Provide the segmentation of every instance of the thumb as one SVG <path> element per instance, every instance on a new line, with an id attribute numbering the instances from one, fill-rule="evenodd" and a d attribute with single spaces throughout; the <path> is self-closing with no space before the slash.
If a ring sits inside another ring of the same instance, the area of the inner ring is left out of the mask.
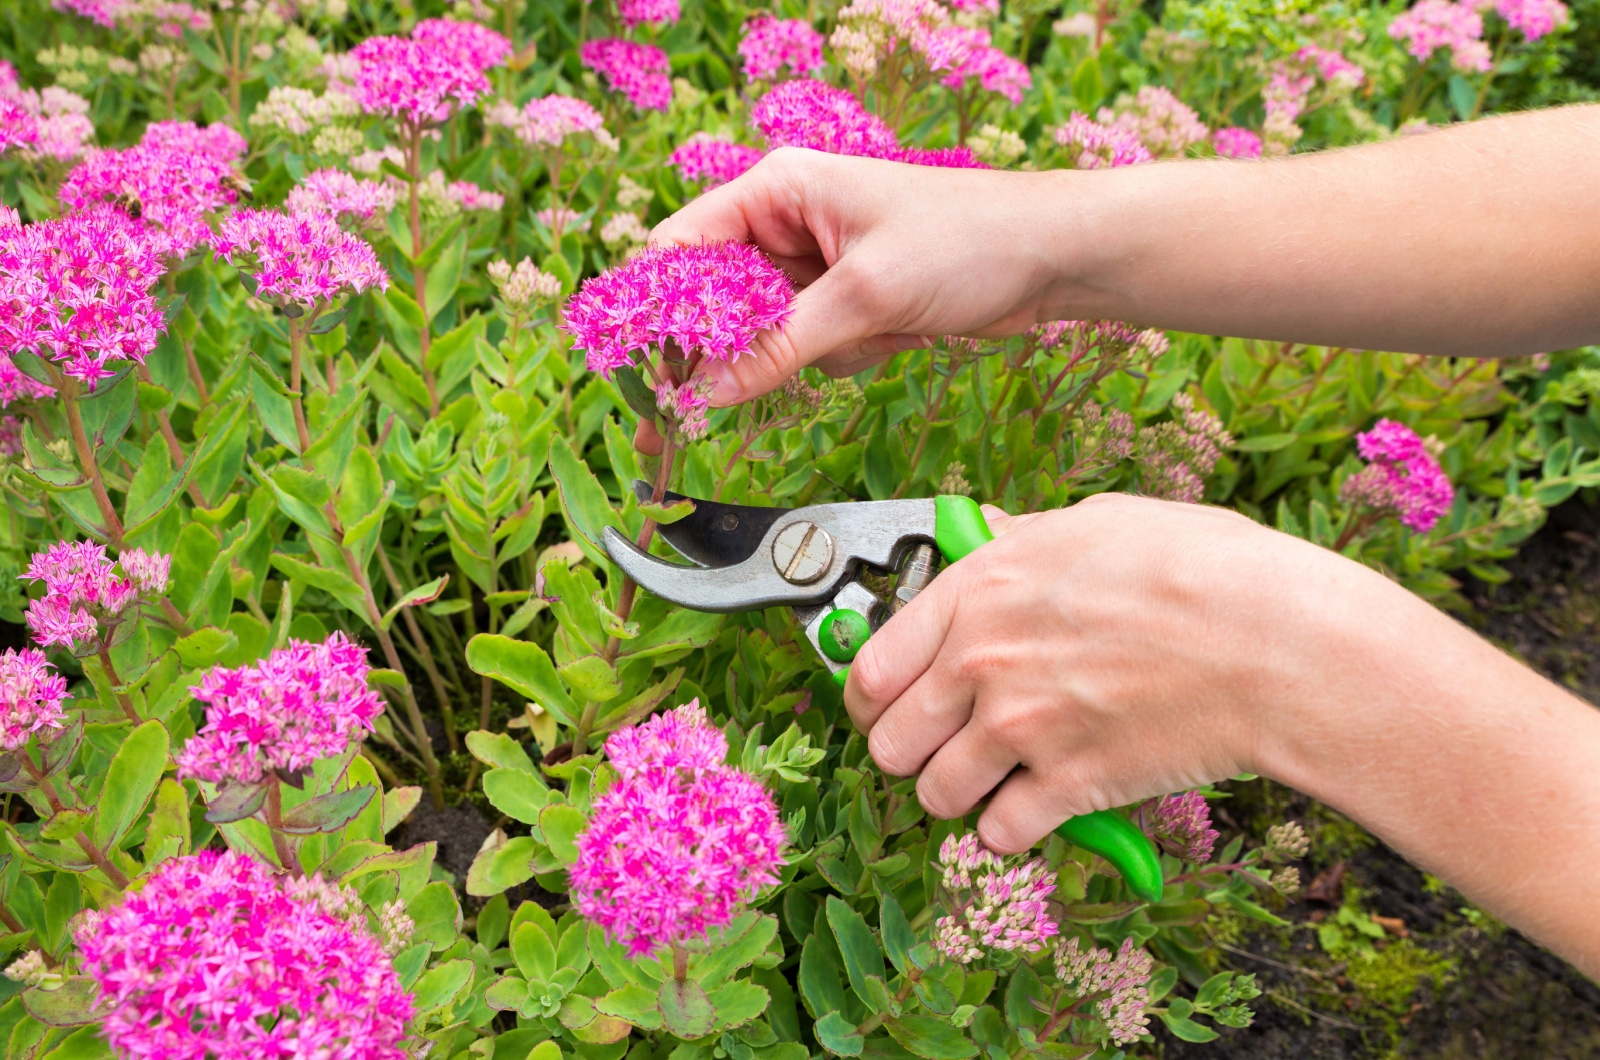
<path id="1" fill-rule="evenodd" d="M 1014 516 L 991 504 L 983 504 L 981 510 L 992 533 L 997 537 L 1023 528 L 1045 513 L 1028 513 Z"/>

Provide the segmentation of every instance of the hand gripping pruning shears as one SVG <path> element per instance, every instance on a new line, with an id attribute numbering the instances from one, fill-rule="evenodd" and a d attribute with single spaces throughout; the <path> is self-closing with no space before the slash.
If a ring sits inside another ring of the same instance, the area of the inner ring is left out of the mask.
<path id="1" fill-rule="evenodd" d="M 689 514 L 657 531 L 690 565 L 671 563 L 650 555 L 611 527 L 603 531 L 607 551 L 617 566 L 640 586 L 674 604 L 703 612 L 733 613 L 788 605 L 842 689 L 851 662 L 871 634 L 934 580 L 941 563 L 955 563 L 994 538 L 977 504 L 968 497 L 949 495 L 920 499 L 834 503 L 795 508 L 731 505 L 668 493 L 663 500 L 669 505 L 690 499 L 695 509 Z M 1070 819 L 1055 830 L 1063 839 L 1102 857 L 1120 872 L 1132 891 L 1147 901 L 1160 901 L 1163 883 L 1159 857 L 1151 840 L 1121 812 L 1107 809 Z M 867 571 L 894 577 L 887 600 L 868 588 L 861 579 Z M 651 484 L 637 480 L 633 487 L 642 503 L 653 500 Z"/>

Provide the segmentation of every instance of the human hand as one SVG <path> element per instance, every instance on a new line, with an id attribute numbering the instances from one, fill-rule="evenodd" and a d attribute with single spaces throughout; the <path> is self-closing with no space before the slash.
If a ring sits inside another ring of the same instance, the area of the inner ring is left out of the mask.
<path id="1" fill-rule="evenodd" d="M 1262 722 L 1271 712 L 1273 728 L 1297 724 L 1286 700 L 1333 684 L 1324 674 L 1342 661 L 1322 632 L 1330 598 L 1350 601 L 1401 589 L 1334 554 L 1221 509 L 1105 494 L 1062 510 L 1012 517 L 986 508 L 996 540 L 949 568 L 869 640 L 852 664 L 844 701 L 880 767 L 892 775 L 920 774 L 917 794 L 934 817 L 963 816 L 998 787 L 977 828 L 987 847 L 1001 853 L 1024 851 L 1066 818 L 1212 782 L 1246 771 L 1264 772 Z"/>

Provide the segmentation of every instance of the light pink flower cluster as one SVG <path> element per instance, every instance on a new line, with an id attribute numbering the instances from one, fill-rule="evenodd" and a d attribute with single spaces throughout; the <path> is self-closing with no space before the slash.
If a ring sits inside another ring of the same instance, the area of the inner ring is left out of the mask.
<path id="1" fill-rule="evenodd" d="M 1528 42 L 1533 42 L 1567 24 L 1570 18 L 1569 8 L 1560 0 L 1496 0 L 1494 7 L 1498 14 L 1514 29 L 1522 33 Z"/>
<path id="2" fill-rule="evenodd" d="M 1139 459 L 1143 489 L 1149 496 L 1188 503 L 1198 503 L 1203 499 L 1205 477 L 1213 471 L 1223 452 L 1233 444 L 1233 439 L 1216 414 L 1195 407 L 1193 397 L 1185 392 L 1173 398 L 1174 419 L 1156 426 L 1141 429 L 1139 441 Z"/>
<path id="3" fill-rule="evenodd" d="M 322 169 L 307 175 L 303 181 L 290 190 L 284 206 L 290 214 L 320 213 L 365 222 L 386 215 L 395 203 L 396 193 L 393 186 L 385 182 L 360 180 L 344 170 Z"/>
<path id="4" fill-rule="evenodd" d="M 1058 933 L 1058 926 L 1048 912 L 1047 901 L 1055 889 L 1055 879 L 1042 858 L 1035 858 L 1007 868 L 1005 861 L 987 850 L 974 832 L 960 837 L 947 836 L 939 851 L 944 896 L 950 912 L 937 920 L 933 945 L 947 958 L 966 964 L 982 958 L 988 950 L 1038 952 L 1046 948 L 1046 940 Z"/>
<path id="5" fill-rule="evenodd" d="M 926 64 L 924 50 L 934 33 L 952 23 L 952 12 L 937 0 L 853 0 L 837 12 L 835 28 L 830 38 L 835 57 L 841 65 L 858 79 L 872 78 L 885 62 L 907 53 L 919 63 Z"/>
<path id="6" fill-rule="evenodd" d="M 1130 1044 L 1142 1037 L 1149 1022 L 1145 1012 L 1149 1002 L 1148 986 L 1154 963 L 1149 953 L 1135 946 L 1132 939 L 1125 939 L 1116 954 L 1092 945 L 1085 950 L 1075 935 L 1058 945 L 1055 961 L 1056 975 L 1072 996 L 1087 999 L 1099 999 L 1093 1010 L 1104 1024 L 1113 1042 L 1118 1045 Z"/>
<path id="7" fill-rule="evenodd" d="M 679 0 L 617 0 L 617 14 L 622 23 L 630 29 L 646 23 L 664 24 L 677 22 L 680 16 Z"/>
<path id="8" fill-rule="evenodd" d="M 242 137 L 224 126 L 200 128 L 188 123 L 154 123 L 135 148 L 99 151 L 74 168 L 62 185 L 58 197 L 67 211 L 80 211 L 107 202 L 137 218 L 149 232 L 149 241 L 164 258 L 180 259 L 210 239 L 209 216 L 236 202 L 238 195 L 233 179 L 233 165 L 246 149 Z"/>
<path id="9" fill-rule="evenodd" d="M 249 272 L 256 286 L 257 297 L 275 304 L 318 308 L 348 294 L 358 294 L 372 287 L 387 288 L 388 276 L 368 242 L 342 229 L 331 214 L 292 214 L 266 209 L 239 210 L 224 218 L 211 242 L 215 255 Z"/>
<path id="10" fill-rule="evenodd" d="M 1261 137 L 1248 129 L 1230 126 L 1217 129 L 1212 137 L 1213 147 L 1219 157 L 1246 160 L 1255 160 L 1261 158 L 1263 151 L 1263 143 Z"/>
<path id="11" fill-rule="evenodd" d="M 763 157 L 763 152 L 754 147 L 714 138 L 704 133 L 698 133 L 676 148 L 668 158 L 668 163 L 676 167 L 683 180 L 713 186 L 728 182 L 743 174 Z"/>
<path id="12" fill-rule="evenodd" d="M 238 851 L 208 851 L 167 861 L 144 877 L 140 889 L 103 913 L 86 913 L 75 932 L 84 972 L 98 984 L 108 1012 L 101 1029 L 116 1055 L 136 1060 L 258 1060 L 267 1057 L 340 1057 L 367 1060 L 404 1060 L 403 1038 L 414 1008 L 379 940 L 359 926 L 323 910 L 317 902 L 292 896 L 286 879 Z"/>
<path id="13" fill-rule="evenodd" d="M 201 33 L 211 30 L 212 22 L 208 13 L 180 0 L 54 0 L 53 6 L 58 10 L 71 12 L 91 20 L 104 27 L 139 30 L 145 26 L 151 26 L 168 37 L 180 38 L 186 29 Z"/>
<path id="14" fill-rule="evenodd" d="M 599 39 L 583 42 L 579 54 L 583 64 L 601 75 L 610 90 L 621 93 L 639 110 L 655 110 L 665 112 L 670 105 L 672 90 L 669 74 L 670 64 L 665 52 L 653 46 L 621 39 Z"/>
<path id="15" fill-rule="evenodd" d="M 1454 68 L 1465 73 L 1487 72 L 1493 64 L 1489 47 L 1482 39 L 1484 27 L 1482 16 L 1471 3 L 1452 0 L 1419 0 L 1389 23 L 1388 34 L 1405 45 L 1407 50 L 1417 60 L 1426 61 L 1439 51 L 1449 49 Z"/>
<path id="16" fill-rule="evenodd" d="M 7 751 L 15 751 L 27 744 L 31 735 L 43 729 L 61 729 L 63 722 L 62 704 L 67 694 L 67 683 L 64 677 L 54 672 L 44 653 L 32 647 L 19 651 L 7 648 L 0 656 L 0 746 Z"/>
<path id="17" fill-rule="evenodd" d="M 366 39 L 349 53 L 356 64 L 349 92 L 366 112 L 390 116 L 409 127 L 420 128 L 444 122 L 460 107 L 470 106 L 490 88 L 484 71 L 502 61 L 510 52 L 510 45 L 502 36 L 477 24 L 430 18 L 418 24 L 411 37 L 380 36 Z"/>
<path id="18" fill-rule="evenodd" d="M 128 360 L 142 362 L 166 328 L 163 314 L 150 290 L 165 268 L 143 228 L 115 209 L 99 207 L 65 217 L 22 225 L 0 223 L 0 385 L 0 405 L 19 397 L 48 395 L 51 388 L 31 380 L 24 384 L 11 361 L 12 354 L 25 350 L 56 361 L 63 372 L 92 386 L 114 372 L 116 363 Z"/>
<path id="19" fill-rule="evenodd" d="M 1055 141 L 1066 150 L 1067 157 L 1074 168 L 1087 170 L 1118 167 L 1146 163 L 1154 160 L 1150 152 L 1135 133 L 1125 128 L 1108 126 L 1094 121 L 1086 115 L 1074 112 L 1065 123 L 1055 131 Z"/>
<path id="20" fill-rule="evenodd" d="M 813 79 L 796 79 L 777 84 L 750 108 L 750 124 L 763 135 L 770 149 L 791 145 L 825 152 L 948 168 L 988 168 L 966 147 L 927 149 L 901 146 L 893 131 L 878 117 L 870 113 L 852 93 Z"/>
<path id="21" fill-rule="evenodd" d="M 587 829 L 577 838 L 578 860 L 569 872 L 575 908 L 638 956 L 702 938 L 712 929 L 729 924 L 741 906 L 777 880 L 787 836 L 770 793 L 757 778 L 725 764 L 727 743 L 695 701 L 609 738 L 606 751 L 621 778 L 594 801 Z"/>
<path id="22" fill-rule="evenodd" d="M 1333 90 L 1348 90 L 1360 85 L 1365 79 L 1365 71 L 1339 51 L 1312 45 L 1299 49 L 1295 56 L 1297 60 L 1314 68 L 1323 81 Z"/>
<path id="23" fill-rule="evenodd" d="M 524 106 L 511 126 L 519 138 L 530 145 L 560 147 L 568 137 L 583 133 L 595 133 L 603 128 L 602 115 L 586 101 L 563 95 L 552 94 L 531 100 Z"/>
<path id="24" fill-rule="evenodd" d="M 95 642 L 102 623 L 115 621 L 134 603 L 166 594 L 171 557 L 138 549 L 125 550 L 120 559 L 121 575 L 107 555 L 103 544 L 61 541 L 34 555 L 21 577 L 25 581 L 43 581 L 46 593 L 30 603 L 24 617 L 36 643 L 43 647 L 60 646 L 71 649 Z"/>
<path id="25" fill-rule="evenodd" d="M 568 208 L 553 207 L 538 210 L 535 214 L 538 221 L 552 232 L 579 231 L 586 230 L 588 226 L 579 212 Z"/>
<path id="26" fill-rule="evenodd" d="M 321 644 L 293 640 L 258 664 L 232 669 L 216 667 L 206 672 L 192 692 L 197 701 L 207 704 L 206 723 L 176 757 L 181 776 L 217 783 L 258 783 L 270 769 L 281 776 L 302 770 L 318 759 L 343 753 L 350 743 L 371 732 L 384 702 L 367 684 L 366 650 L 337 631 Z"/>
<path id="27" fill-rule="evenodd" d="M 1179 795 L 1168 795 L 1146 801 L 1138 810 L 1138 820 L 1145 832 L 1168 853 L 1187 862 L 1202 864 L 1209 861 L 1220 833 L 1213 828 L 1208 803 L 1199 792 L 1192 791 Z"/>
<path id="28" fill-rule="evenodd" d="M 1310 95 L 1316 84 L 1316 77 L 1298 65 L 1281 62 L 1274 65 L 1262 95 L 1265 116 L 1263 127 L 1265 153 L 1276 155 L 1286 154 L 1304 133 L 1296 120 L 1305 109 Z"/>
<path id="29" fill-rule="evenodd" d="M 34 117 L 20 100 L 0 97 L 0 153 L 19 147 L 26 147 L 33 144 L 38 140 L 39 132 Z"/>
<path id="30" fill-rule="evenodd" d="M 469 181 L 454 181 L 443 185 L 442 193 L 445 199 L 465 211 L 497 211 L 504 207 L 504 194 L 485 189 Z M 442 184 L 442 176 L 436 171 L 432 176 L 439 177 Z"/>
<path id="31" fill-rule="evenodd" d="M 588 367 L 609 377 L 616 368 L 633 364 L 633 354 L 672 345 L 683 355 L 729 362 L 750 351 L 753 339 L 763 329 L 783 326 L 791 311 L 794 293 L 789 277 L 751 244 L 730 243 L 650 247 L 609 272 L 587 280 L 566 304 L 564 328 L 587 354 Z"/>
<path id="32" fill-rule="evenodd" d="M 971 81 L 987 91 L 999 93 L 1014 104 L 1019 104 L 1032 83 L 1029 67 L 992 45 L 990 31 L 979 27 L 952 25 L 933 31 L 924 38 L 918 50 L 931 71 L 942 75 L 939 82 L 950 89 L 963 90 Z"/>
<path id="33" fill-rule="evenodd" d="M 1384 418 L 1370 430 L 1357 435 L 1358 452 L 1370 465 L 1344 481 L 1340 498 L 1353 507 L 1398 517 L 1403 524 L 1420 533 L 1426 533 L 1449 511 L 1454 499 L 1453 487 L 1437 460 L 1428 450 L 1425 441 L 1407 426 Z"/>
<path id="34" fill-rule="evenodd" d="M 763 11 L 745 23 L 738 51 L 743 61 L 744 76 L 749 80 L 776 81 L 787 71 L 790 76 L 804 77 L 823 66 L 822 47 L 825 39 L 809 22 L 798 19 L 778 19 Z"/>
<path id="35" fill-rule="evenodd" d="M 1101 123 L 1134 135 L 1155 158 L 1180 157 L 1192 146 L 1206 141 L 1209 131 L 1196 112 L 1163 87 L 1146 85 L 1132 97 L 1123 97 L 1117 101 L 1114 108 L 1102 108 L 1098 116 Z"/>
<path id="36" fill-rule="evenodd" d="M 656 386 L 657 406 L 685 441 L 694 441 L 704 437 L 709 429 L 709 401 L 712 385 L 705 375 L 698 374 L 687 382 L 675 385 L 671 380 L 664 380 Z"/>
<path id="37" fill-rule="evenodd" d="M 82 96 L 57 86 L 47 87 L 41 91 L 21 88 L 13 81 L 0 84 L 0 152 L 19 146 L 21 155 L 26 161 L 72 162 L 84 153 L 94 133 L 94 127 L 88 116 L 89 102 Z"/>

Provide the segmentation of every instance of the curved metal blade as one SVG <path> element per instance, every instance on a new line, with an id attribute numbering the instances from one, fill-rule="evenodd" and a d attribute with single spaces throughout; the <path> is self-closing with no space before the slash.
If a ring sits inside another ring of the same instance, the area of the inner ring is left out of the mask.
<path id="1" fill-rule="evenodd" d="M 686 499 L 694 501 L 696 511 L 672 524 L 658 526 L 657 531 L 680 555 L 704 567 L 721 568 L 736 565 L 752 556 L 773 524 L 794 508 L 735 505 L 705 500 L 667 491 L 663 496 L 668 504 Z M 653 498 L 653 485 L 637 478 L 632 485 L 641 504 Z"/>
<path id="2" fill-rule="evenodd" d="M 603 541 L 612 561 L 641 587 L 670 602 L 699 611 L 725 613 L 749 611 L 782 604 L 817 603 L 829 598 L 848 572 L 842 565 L 833 577 L 813 585 L 796 586 L 784 581 L 765 554 L 757 554 L 740 563 L 725 567 L 688 566 L 666 562 L 643 551 L 612 527 L 604 528 Z"/>

